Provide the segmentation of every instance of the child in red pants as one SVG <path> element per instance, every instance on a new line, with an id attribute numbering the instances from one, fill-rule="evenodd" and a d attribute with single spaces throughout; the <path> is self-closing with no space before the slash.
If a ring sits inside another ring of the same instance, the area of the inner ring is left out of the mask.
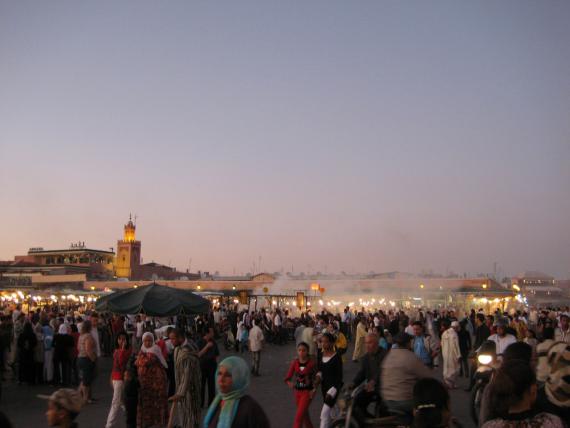
<path id="1" fill-rule="evenodd" d="M 294 421 L 293 428 L 313 428 L 308 409 L 315 392 L 314 382 L 316 373 L 316 365 L 314 361 L 309 358 L 309 348 L 308 344 L 301 342 L 297 347 L 297 351 L 298 357 L 292 361 L 285 380 L 288 386 L 294 390 L 294 395 L 297 408 Z M 291 380 L 295 377 L 294 381 Z"/>

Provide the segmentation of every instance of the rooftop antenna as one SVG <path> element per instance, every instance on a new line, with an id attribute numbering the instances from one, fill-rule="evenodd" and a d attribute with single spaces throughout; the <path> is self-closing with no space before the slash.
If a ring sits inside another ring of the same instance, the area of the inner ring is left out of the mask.
<path id="1" fill-rule="evenodd" d="M 136 227 L 137 219 L 137 215 L 136 213 L 134 218 L 135 220 L 134 219 L 134 224 Z"/>

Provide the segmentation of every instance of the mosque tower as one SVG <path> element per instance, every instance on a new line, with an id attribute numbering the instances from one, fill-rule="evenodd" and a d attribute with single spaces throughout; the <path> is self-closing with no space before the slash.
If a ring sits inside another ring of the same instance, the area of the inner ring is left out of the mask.
<path id="1" fill-rule="evenodd" d="M 118 241 L 117 246 L 117 253 L 115 267 L 115 274 L 117 278 L 132 278 L 140 264 L 141 246 L 141 242 L 135 239 L 136 225 L 132 220 L 131 214 L 129 217 L 129 221 L 124 227 L 124 234 L 123 239 Z"/>

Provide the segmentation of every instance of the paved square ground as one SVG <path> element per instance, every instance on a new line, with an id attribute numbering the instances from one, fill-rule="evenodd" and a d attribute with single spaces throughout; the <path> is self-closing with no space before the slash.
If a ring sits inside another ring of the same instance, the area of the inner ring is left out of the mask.
<path id="1" fill-rule="evenodd" d="M 295 409 L 292 391 L 284 384 L 283 379 L 291 360 L 295 355 L 295 346 L 290 343 L 282 346 L 267 345 L 262 355 L 261 366 L 261 376 L 253 378 L 249 392 L 262 406 L 270 419 L 272 428 L 291 428 Z M 38 428 L 47 426 L 45 415 L 46 405 L 45 401 L 37 398 L 37 394 L 50 394 L 55 388 L 44 386 L 19 386 L 13 382 L 5 382 L 3 386 L 3 395 L 0 409 L 8 415 L 15 428 Z M 99 375 L 94 386 L 94 395 L 99 401 L 84 408 L 78 419 L 80 428 L 100 428 L 104 427 L 112 396 L 112 391 L 109 384 L 109 376 L 111 365 L 111 358 L 100 359 Z M 469 414 L 469 394 L 460 389 L 452 391 L 452 410 L 454 415 L 459 418 L 465 427 L 473 427 Z M 358 365 L 350 361 L 351 349 L 348 350 L 344 367 L 345 382 L 349 382 L 356 372 Z M 319 393 L 311 406 L 312 423 L 318 427 L 319 416 L 322 400 Z M 226 351 L 220 346 L 222 357 L 235 353 Z M 251 363 L 250 354 L 243 354 L 247 362 Z M 461 382 L 462 388 L 467 384 L 464 378 Z M 123 422 L 120 427 L 125 427 Z"/>

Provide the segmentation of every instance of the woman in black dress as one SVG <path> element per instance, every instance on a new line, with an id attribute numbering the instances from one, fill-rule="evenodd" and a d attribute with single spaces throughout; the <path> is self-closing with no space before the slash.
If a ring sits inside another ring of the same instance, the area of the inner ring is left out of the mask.
<path id="1" fill-rule="evenodd" d="M 19 376 L 19 383 L 26 382 L 30 384 L 34 383 L 34 356 L 35 348 L 37 345 L 37 338 L 30 322 L 26 322 L 23 328 L 23 331 L 18 338 L 17 344 L 18 348 Z"/>
<path id="2" fill-rule="evenodd" d="M 54 353 L 54 384 L 57 385 L 61 383 L 64 386 L 68 386 L 71 382 L 71 362 L 74 344 L 73 336 L 70 335 L 70 328 L 65 324 L 61 324 L 59 327 L 58 332 L 54 337 L 53 341 Z"/>
<path id="3" fill-rule="evenodd" d="M 332 421 L 333 409 L 343 384 L 343 374 L 342 357 L 334 350 L 335 339 L 333 335 L 329 333 L 324 333 L 321 338 L 322 352 L 318 355 L 317 382 L 320 382 L 324 402 L 320 416 L 321 420 L 320 428 L 329 428 Z"/>

